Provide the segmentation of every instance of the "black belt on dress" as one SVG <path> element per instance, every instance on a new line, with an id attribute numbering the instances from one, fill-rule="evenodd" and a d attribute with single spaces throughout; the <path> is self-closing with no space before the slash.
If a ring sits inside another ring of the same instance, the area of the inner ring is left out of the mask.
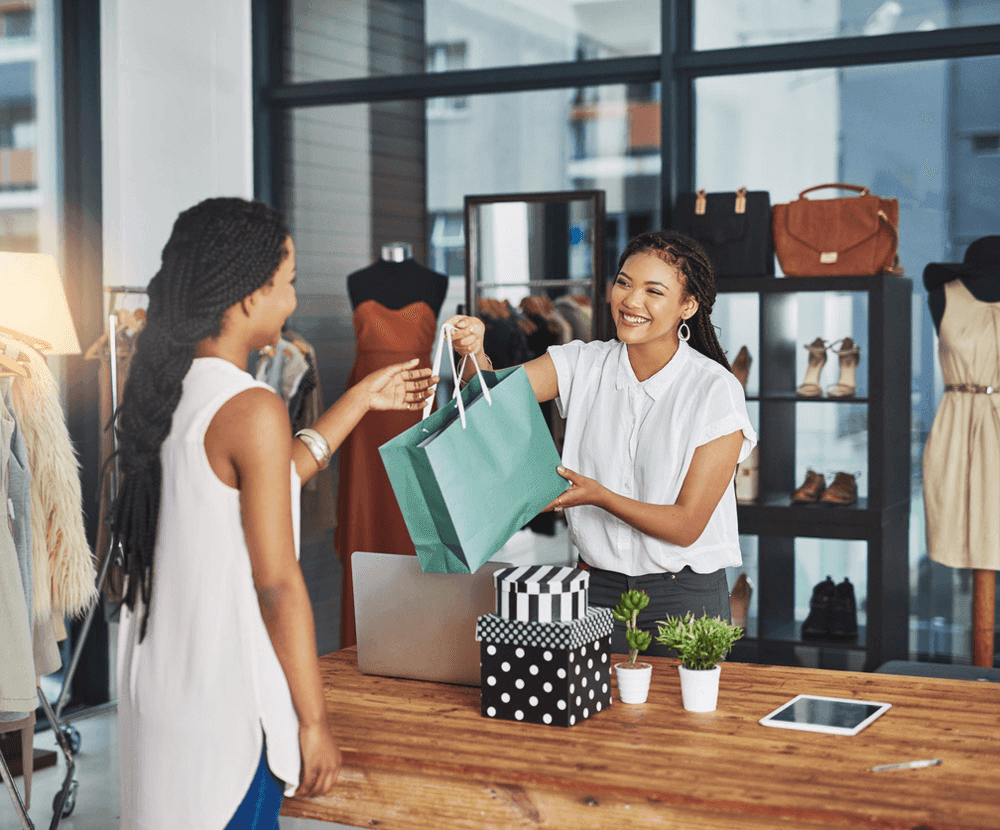
<path id="1" fill-rule="evenodd" d="M 973 384 L 954 384 L 945 386 L 945 391 L 973 393 L 980 394 L 1000 394 L 1000 386 L 984 386 Z"/>

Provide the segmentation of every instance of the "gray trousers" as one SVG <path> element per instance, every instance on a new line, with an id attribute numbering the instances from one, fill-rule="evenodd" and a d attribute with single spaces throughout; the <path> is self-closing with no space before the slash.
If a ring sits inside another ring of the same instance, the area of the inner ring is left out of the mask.
<path id="1" fill-rule="evenodd" d="M 672 650 L 656 642 L 658 630 L 657 620 L 665 620 L 667 616 L 682 616 L 690 611 L 694 616 L 718 616 L 727 621 L 731 621 L 729 592 L 724 568 L 708 574 L 695 573 L 689 566 L 676 573 L 667 572 L 632 576 L 590 567 L 589 594 L 589 605 L 614 608 L 618 603 L 622 593 L 628 590 L 644 590 L 650 597 L 650 603 L 638 618 L 638 627 L 652 634 L 653 642 L 642 655 L 677 657 Z M 612 638 L 612 653 L 628 654 L 624 623 L 615 620 Z"/>

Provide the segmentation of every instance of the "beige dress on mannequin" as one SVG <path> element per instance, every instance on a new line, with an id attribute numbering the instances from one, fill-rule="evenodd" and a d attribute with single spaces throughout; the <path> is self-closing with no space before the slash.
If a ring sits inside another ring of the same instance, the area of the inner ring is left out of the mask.
<path id="1" fill-rule="evenodd" d="M 989 394 L 963 391 L 945 391 L 925 447 L 923 469 L 928 557 L 950 567 L 1000 570 L 1000 393 Z M 1000 304 L 977 300 L 959 279 L 944 285 L 946 304 L 940 327 L 939 359 L 946 386 L 968 384 L 1000 389 Z"/>

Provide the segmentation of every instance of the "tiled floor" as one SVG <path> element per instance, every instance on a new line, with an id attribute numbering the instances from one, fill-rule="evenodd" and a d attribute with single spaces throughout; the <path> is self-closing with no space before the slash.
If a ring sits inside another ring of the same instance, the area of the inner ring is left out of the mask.
<path id="1" fill-rule="evenodd" d="M 75 806 L 72 813 L 58 825 L 65 830 L 114 830 L 120 826 L 118 723 L 116 710 L 112 707 L 71 722 L 80 734 L 80 751 L 75 757 L 74 779 L 78 782 Z M 559 521 L 555 536 L 546 536 L 522 530 L 495 556 L 497 560 L 519 565 L 540 564 L 570 565 L 573 555 L 564 524 Z M 53 817 L 53 799 L 64 784 L 66 767 L 60 752 L 57 765 L 35 772 L 32 782 L 32 801 L 29 817 L 37 829 L 49 828 Z M 329 603 L 336 620 L 323 629 L 318 608 L 317 617 L 318 642 L 336 638 L 339 628 L 339 575 L 328 567 L 325 576 L 335 600 Z M 0 784 L 0 830 L 21 830 L 22 824 L 8 796 L 6 785 Z M 283 817 L 280 822 L 281 830 L 340 830 L 345 826 Z M 36 733 L 35 743 L 36 749 L 57 749 L 52 730 Z M 23 795 L 23 779 L 14 779 Z M 303 562 L 304 572 L 309 565 Z"/>
<path id="2" fill-rule="evenodd" d="M 90 717 L 72 722 L 81 736 L 80 751 L 75 757 L 74 778 L 77 782 L 76 804 L 71 815 L 60 822 L 61 830 L 112 830 L 120 825 L 119 761 L 117 729 L 118 725 L 117 712 L 112 709 Z M 66 773 L 66 766 L 60 753 L 57 765 L 35 772 L 32 781 L 32 801 L 28 816 L 38 830 L 50 827 L 53 815 L 53 800 L 64 784 Z M 0 830 L 22 830 L 23 825 L 8 796 L 7 790 L 4 784 L 0 789 Z M 338 830 L 345 826 L 283 817 L 280 821 L 280 830 Z M 55 742 L 51 729 L 36 734 L 35 745 L 37 749 L 55 749 Z M 23 798 L 23 780 L 18 776 L 16 783 Z"/>

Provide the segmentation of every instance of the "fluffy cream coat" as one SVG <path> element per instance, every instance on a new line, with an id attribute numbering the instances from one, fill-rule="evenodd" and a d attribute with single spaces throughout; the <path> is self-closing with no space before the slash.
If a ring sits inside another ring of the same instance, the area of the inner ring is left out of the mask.
<path id="1" fill-rule="evenodd" d="M 71 442 L 55 381 L 44 359 L 37 352 L 16 343 L 30 359 L 31 378 L 15 378 L 12 389 L 14 413 L 24 437 L 31 474 L 31 526 L 33 545 L 34 591 L 34 615 L 37 620 L 48 619 L 53 612 L 77 616 L 83 614 L 97 596 L 95 561 L 85 533 L 78 460 Z"/>

